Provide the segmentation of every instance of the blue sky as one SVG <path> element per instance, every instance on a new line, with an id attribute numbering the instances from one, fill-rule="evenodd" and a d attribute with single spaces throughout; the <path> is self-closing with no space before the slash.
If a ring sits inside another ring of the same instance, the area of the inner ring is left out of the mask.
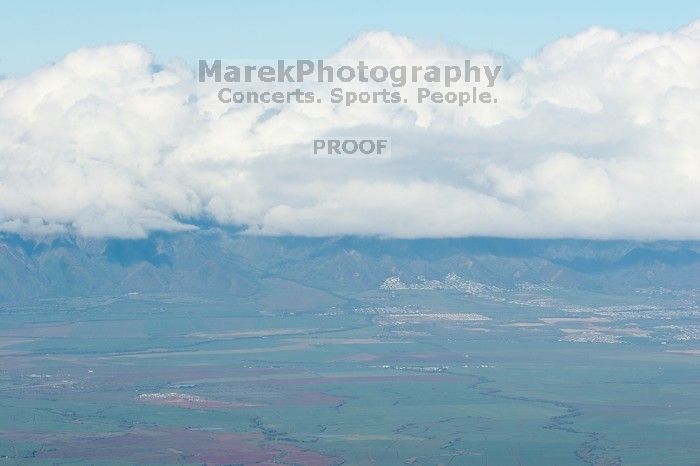
<path id="1" fill-rule="evenodd" d="M 700 17 L 699 1 L 631 2 L 580 1 L 576 3 L 541 0 L 527 2 L 508 0 L 486 2 L 428 1 L 381 2 L 364 0 L 348 1 L 167 1 L 121 1 L 112 3 L 89 1 L 56 2 L 16 1 L 3 3 L 0 19 L 0 75 L 17 76 L 61 58 L 65 54 L 80 47 L 127 41 L 138 42 L 153 51 L 160 62 L 180 57 L 192 62 L 200 57 L 260 58 L 289 57 L 323 57 L 362 31 L 380 29 L 423 39 L 457 42 L 472 47 L 499 51 L 518 59 L 528 56 L 547 43 L 564 35 L 574 34 L 594 24 L 622 30 L 671 30 Z"/>

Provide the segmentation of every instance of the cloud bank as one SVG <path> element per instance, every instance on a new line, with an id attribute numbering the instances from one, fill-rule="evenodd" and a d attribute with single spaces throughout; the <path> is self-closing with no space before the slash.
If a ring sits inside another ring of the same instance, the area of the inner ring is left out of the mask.
<path id="1" fill-rule="evenodd" d="M 597 27 L 547 45 L 541 52 L 519 64 L 507 63 L 497 85 L 499 104 L 469 109 L 436 104 L 368 105 L 340 111 L 330 105 L 301 105 L 230 107 L 197 95 L 192 63 L 157 64 L 147 50 L 134 43 L 74 51 L 59 62 L 21 78 L 0 80 L 0 230 L 28 235 L 75 234 L 87 237 L 142 237 L 153 231 L 187 230 L 199 219 L 244 226 L 251 233 L 319 236 L 349 234 L 401 237 L 487 236 L 664 239 L 700 239 L 700 21 L 674 32 L 622 34 Z M 357 37 L 336 53 L 335 58 L 370 57 L 415 61 L 434 57 L 475 58 L 502 64 L 502 58 L 446 44 L 425 44 L 385 32 L 370 32 Z M 392 137 L 392 156 L 374 160 L 311 158 L 307 141 L 325 134 L 374 134 Z"/>

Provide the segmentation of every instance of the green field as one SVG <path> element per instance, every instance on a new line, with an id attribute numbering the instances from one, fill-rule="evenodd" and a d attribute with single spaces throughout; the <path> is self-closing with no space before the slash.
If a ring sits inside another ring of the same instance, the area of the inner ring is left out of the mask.
<path id="1" fill-rule="evenodd" d="M 292 299 L 306 304 L 285 310 L 285 293 L 270 291 L 264 301 L 168 294 L 49 300 L 23 306 L 3 307 L 0 334 L 0 464 L 311 464 L 390 465 L 394 464 L 493 465 L 690 465 L 700 463 L 700 353 L 698 309 L 672 296 L 610 296 L 562 290 L 529 290 L 510 293 L 507 299 L 436 290 L 391 290 L 335 295 L 334 300 Z"/>

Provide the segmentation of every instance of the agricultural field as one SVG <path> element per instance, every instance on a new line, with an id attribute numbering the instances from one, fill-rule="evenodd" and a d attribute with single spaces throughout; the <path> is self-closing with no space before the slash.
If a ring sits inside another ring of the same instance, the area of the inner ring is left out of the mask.
<path id="1" fill-rule="evenodd" d="M 394 282 L 373 291 L 337 293 L 331 305 L 326 298 L 303 300 L 305 309 L 284 310 L 284 290 L 270 288 L 265 300 L 173 294 L 131 294 L 103 297 L 50 299 L 2 308 L 0 333 L 0 464 L 289 464 L 317 465 L 430 464 L 491 465 L 588 464 L 682 465 L 700 462 L 700 313 L 694 295 L 641 291 L 625 297 L 531 286 L 508 290 L 463 286 L 399 286 Z"/>

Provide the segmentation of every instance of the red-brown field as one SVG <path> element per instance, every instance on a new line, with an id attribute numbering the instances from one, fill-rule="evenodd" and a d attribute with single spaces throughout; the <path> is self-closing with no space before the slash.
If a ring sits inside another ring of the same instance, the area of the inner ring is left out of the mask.
<path id="1" fill-rule="evenodd" d="M 28 435 L 12 434 L 13 440 L 38 442 L 43 446 L 35 455 L 39 458 L 59 458 L 64 459 L 77 458 L 90 461 L 116 461 L 134 464 L 152 463 L 163 464 L 250 465 L 286 465 L 331 466 L 341 463 L 338 459 L 300 448 L 288 442 L 266 440 L 263 435 L 255 433 L 214 433 L 205 431 L 186 429 L 166 429 L 148 430 L 134 429 L 124 433 L 109 433 L 93 435 L 62 434 L 50 435 Z"/>

